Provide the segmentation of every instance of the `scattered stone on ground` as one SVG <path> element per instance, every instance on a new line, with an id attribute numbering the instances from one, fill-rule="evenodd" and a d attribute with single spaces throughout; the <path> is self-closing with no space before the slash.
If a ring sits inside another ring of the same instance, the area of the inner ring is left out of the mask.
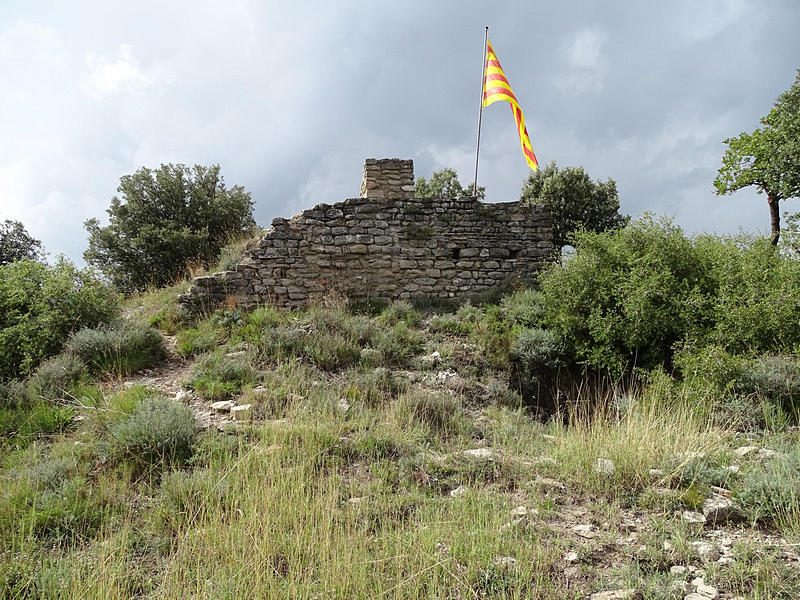
<path id="1" fill-rule="evenodd" d="M 581 524 L 573 527 L 572 531 L 581 537 L 585 538 L 590 539 L 595 537 L 596 527 L 591 524 Z"/>
<path id="2" fill-rule="evenodd" d="M 696 541 L 691 544 L 694 551 L 705 565 L 709 565 L 720 559 L 720 551 L 712 544 L 705 541 Z"/>
<path id="3" fill-rule="evenodd" d="M 517 559 L 509 556 L 502 556 L 504 557 L 499 557 L 494 560 L 493 564 L 500 567 L 505 568 L 509 568 L 517 566 Z"/>
<path id="4" fill-rule="evenodd" d="M 707 523 L 707 518 L 702 514 L 698 512 L 692 511 L 683 511 L 681 515 L 681 519 L 685 522 L 692 525 L 699 524 L 701 525 Z"/>
<path id="5" fill-rule="evenodd" d="M 498 453 L 490 449 L 486 448 L 477 448 L 465 450 L 461 453 L 465 456 L 472 459 L 480 459 L 492 461 L 499 460 L 500 457 Z"/>
<path id="6" fill-rule="evenodd" d="M 222 400 L 211 403 L 211 408 L 215 411 L 221 413 L 230 413 L 232 408 L 235 406 L 235 401 L 231 400 Z"/>
<path id="7" fill-rule="evenodd" d="M 594 593 L 590 596 L 590 600 L 643 600 L 643 596 L 641 591 L 637 589 L 619 589 L 617 590 L 612 590 Z"/>
<path id="8" fill-rule="evenodd" d="M 742 516 L 736 507 L 732 499 L 724 496 L 714 496 L 705 500 L 702 505 L 702 512 L 706 519 L 713 524 L 723 523 L 728 521 L 739 520 Z"/>
<path id="9" fill-rule="evenodd" d="M 579 557 L 578 553 L 574 552 L 568 552 L 564 557 L 564 561 L 568 563 L 575 563 L 579 561 Z"/>
<path id="10" fill-rule="evenodd" d="M 613 461 L 609 459 L 599 458 L 595 462 L 593 467 L 595 472 L 606 475 L 612 475 L 615 470 L 615 466 Z"/>
<path id="11" fill-rule="evenodd" d="M 234 421 L 245 421 L 250 419 L 252 415 L 252 404 L 243 404 L 245 405 L 234 406 L 230 411 L 232 417 Z"/>
<path id="12" fill-rule="evenodd" d="M 459 485 L 458 487 L 450 491 L 449 495 L 454 498 L 459 497 L 464 495 L 468 492 L 468 488 L 467 487 L 463 485 Z"/>

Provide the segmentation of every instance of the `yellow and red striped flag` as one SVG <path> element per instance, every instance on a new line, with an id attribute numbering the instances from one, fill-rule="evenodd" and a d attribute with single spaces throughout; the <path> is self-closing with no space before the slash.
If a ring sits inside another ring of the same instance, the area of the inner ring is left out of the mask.
<path id="1" fill-rule="evenodd" d="M 485 65 L 483 99 L 482 106 L 486 107 L 497 101 L 504 101 L 510 104 L 517 126 L 523 153 L 527 163 L 535 172 L 538 168 L 538 161 L 533 151 L 525 123 L 523 114 L 519 104 L 509 84 L 490 42 L 487 39 L 487 52 Z"/>

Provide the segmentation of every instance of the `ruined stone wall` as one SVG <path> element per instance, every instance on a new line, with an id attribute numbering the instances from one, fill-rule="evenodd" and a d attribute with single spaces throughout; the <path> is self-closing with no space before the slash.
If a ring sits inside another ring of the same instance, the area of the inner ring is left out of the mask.
<path id="1" fill-rule="evenodd" d="M 487 204 L 472 198 L 431 200 L 408 197 L 413 194 L 413 168 L 410 161 L 367 159 L 362 193 L 370 196 L 351 199 L 331 205 L 320 204 L 289 219 L 277 218 L 255 247 L 251 248 L 234 270 L 195 279 L 190 292 L 182 297 L 183 303 L 213 308 L 234 298 L 238 306 L 249 307 L 267 303 L 287 307 L 301 307 L 334 291 L 351 299 L 372 298 L 406 299 L 429 297 L 457 297 L 481 292 L 512 276 L 529 276 L 542 267 L 553 254 L 551 218 L 544 208 L 523 206 L 518 202 Z"/>

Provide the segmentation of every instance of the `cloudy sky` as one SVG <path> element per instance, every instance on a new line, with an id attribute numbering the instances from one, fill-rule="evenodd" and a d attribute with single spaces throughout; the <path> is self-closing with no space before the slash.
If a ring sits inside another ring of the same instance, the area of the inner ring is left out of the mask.
<path id="1" fill-rule="evenodd" d="M 266 227 L 274 216 L 288 216 L 320 202 L 332 203 L 358 194 L 364 157 L 413 158 L 417 176 L 450 165 L 466 184 L 472 179 L 484 24 L 525 114 L 532 142 L 541 163 L 584 166 L 593 178 L 616 180 L 624 213 L 635 215 L 648 211 L 672 215 L 688 232 L 768 231 L 768 210 L 764 198 L 750 188 L 731 197 L 716 197 L 712 185 L 727 137 L 756 127 L 777 96 L 791 85 L 800 62 L 800 2 L 796 0 L 634 0 L 354 2 L 270 2 L 253 0 L 63 1 L 3 0 L 0 14 L 0 219 L 18 219 L 51 251 L 79 261 L 87 245 L 83 220 L 104 215 L 122 175 L 163 163 L 220 164 L 228 185 L 241 184 L 253 194 L 257 222 Z M 509 108 L 498 102 L 484 112 L 480 177 L 489 201 L 516 200 L 527 173 Z M 800 211 L 800 199 L 786 205 Z"/>

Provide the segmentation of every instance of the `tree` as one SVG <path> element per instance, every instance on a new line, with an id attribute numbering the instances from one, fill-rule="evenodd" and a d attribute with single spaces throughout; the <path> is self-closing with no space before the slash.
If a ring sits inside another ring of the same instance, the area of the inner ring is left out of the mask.
<path id="1" fill-rule="evenodd" d="M 252 232 L 255 226 L 250 193 L 240 186 L 226 188 L 217 165 L 209 167 L 197 165 L 191 168 L 181 164 L 169 164 L 154 170 L 143 167 L 131 175 L 122 176 L 118 190 L 122 197 L 113 197 L 108 212 L 110 219 L 109 226 L 101 227 L 97 219 L 89 219 L 84 223 L 89 235 L 89 248 L 84 254 L 85 260 L 105 272 L 121 290 L 128 292 L 171 283 L 186 273 L 187 265 L 191 263 L 207 264 L 217 257 L 222 247 L 232 239 Z"/>
<path id="2" fill-rule="evenodd" d="M 41 242 L 30 236 L 20 221 L 6 220 L 0 224 L 0 265 L 4 265 L 21 260 L 40 260 L 44 257 Z"/>
<path id="3" fill-rule="evenodd" d="M 722 159 L 722 165 L 714 182 L 718 195 L 728 194 L 745 187 L 756 186 L 757 192 L 766 194 L 770 212 L 771 232 L 771 242 L 773 246 L 777 245 L 780 235 L 780 200 L 800 196 L 800 68 L 791 88 L 779 96 L 769 114 L 761 120 L 762 127 L 750 133 L 743 132 L 737 137 L 724 140 L 728 147 Z"/>
<path id="4" fill-rule="evenodd" d="M 553 224 L 554 245 L 559 251 L 565 246 L 570 244 L 570 233 L 582 229 L 595 232 L 618 229 L 628 224 L 629 217 L 619 213 L 620 206 L 615 182 L 610 178 L 604 182 L 599 181 L 593 182 L 582 167 L 567 167 L 559 170 L 554 161 L 529 175 L 523 186 L 520 199 L 524 203 L 545 205 L 550 210 Z"/>
<path id="5" fill-rule="evenodd" d="M 417 178 L 415 185 L 415 198 L 455 198 L 469 196 L 475 196 L 474 189 L 474 183 L 469 184 L 465 189 L 459 181 L 457 173 L 452 169 L 448 168 L 444 168 L 434 172 L 429 182 L 423 177 Z M 485 186 L 478 186 L 478 198 L 485 199 Z"/>

